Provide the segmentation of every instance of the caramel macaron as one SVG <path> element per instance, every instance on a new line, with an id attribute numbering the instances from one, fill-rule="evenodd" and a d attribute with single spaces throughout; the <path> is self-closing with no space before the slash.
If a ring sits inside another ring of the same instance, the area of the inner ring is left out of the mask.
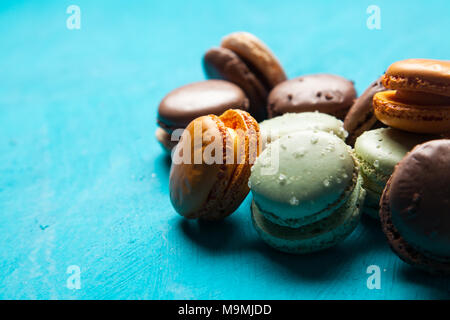
<path id="1" fill-rule="evenodd" d="M 352 82 L 340 76 L 331 74 L 314 74 L 295 78 L 283 82 L 277 85 L 270 93 L 268 99 L 268 116 L 271 118 L 288 113 L 295 113 L 317 111 L 329 114 L 343 120 L 349 109 L 356 98 L 356 91 Z"/>
<path id="2" fill-rule="evenodd" d="M 252 34 L 247 32 L 235 32 L 224 37 L 220 47 L 210 49 L 205 54 L 203 58 L 203 66 L 206 76 L 211 79 L 224 79 L 233 82 L 244 90 L 250 101 L 250 107 L 249 112 L 257 121 L 261 121 L 267 118 L 267 112 L 266 107 L 268 94 L 273 87 L 286 79 L 286 75 L 278 59 L 263 41 Z"/>
<path id="3" fill-rule="evenodd" d="M 258 123 L 245 111 L 231 109 L 219 116 L 213 115 L 203 116 L 195 119 L 186 128 L 173 152 L 169 183 L 171 204 L 179 214 L 190 219 L 219 220 L 233 213 L 239 206 L 249 192 L 248 181 L 251 166 L 259 154 L 260 146 L 260 136 Z"/>
<path id="4" fill-rule="evenodd" d="M 398 163 L 384 190 L 380 203 L 380 216 L 383 230 L 394 252 L 404 261 L 414 266 L 432 273 L 441 273 L 450 274 L 450 139 L 441 139 L 427 142 L 417 146 Z"/>
<path id="5" fill-rule="evenodd" d="M 157 122 L 159 126 L 156 132 L 156 138 L 160 142 L 164 149 L 170 152 L 177 142 L 172 140 L 171 134 L 178 129 L 183 129 L 193 120 L 198 117 L 210 114 L 219 115 L 231 108 L 234 109 L 248 110 L 249 106 L 249 102 L 247 97 L 240 87 L 230 82 L 222 80 L 207 80 L 193 83 L 180 87 L 172 91 L 165 96 L 160 103 L 158 109 Z"/>
<path id="6" fill-rule="evenodd" d="M 420 133 L 439 134 L 450 132 L 450 61 L 433 60 L 425 59 L 411 59 L 393 63 L 388 69 L 382 80 L 384 86 L 391 90 L 378 93 L 374 96 L 373 102 L 375 115 L 380 121 L 389 126 L 407 131 Z"/>

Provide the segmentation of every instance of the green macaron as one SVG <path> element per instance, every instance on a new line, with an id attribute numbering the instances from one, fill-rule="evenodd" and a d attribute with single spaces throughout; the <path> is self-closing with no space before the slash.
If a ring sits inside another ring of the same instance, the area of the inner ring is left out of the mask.
<path id="1" fill-rule="evenodd" d="M 314 130 L 329 132 L 334 134 L 343 140 L 345 140 L 348 134 L 347 132 L 343 127 L 343 122 L 335 117 L 328 114 L 316 112 L 303 112 L 301 113 L 289 113 L 264 121 L 260 123 L 261 137 L 263 144 L 263 148 L 270 143 L 285 135 L 294 133 L 299 131 Z"/>
<path id="2" fill-rule="evenodd" d="M 365 194 L 356 161 L 353 156 L 351 148 L 335 135 L 326 132 L 307 130 L 285 135 L 268 145 L 257 159 L 253 167 L 249 183 L 253 197 L 252 210 L 253 224 L 263 240 L 273 247 L 282 251 L 294 253 L 305 253 L 321 250 L 337 244 L 354 230 L 359 220 L 360 210 Z"/>
<path id="3" fill-rule="evenodd" d="M 421 135 L 402 131 L 391 128 L 381 128 L 373 130 L 367 131 L 357 138 L 355 145 L 355 153 L 360 165 L 361 173 L 364 182 L 363 186 L 367 193 L 363 211 L 373 217 L 378 219 L 380 198 L 386 183 L 394 170 L 395 165 L 416 145 L 431 139 L 432 137 L 428 135 Z"/>

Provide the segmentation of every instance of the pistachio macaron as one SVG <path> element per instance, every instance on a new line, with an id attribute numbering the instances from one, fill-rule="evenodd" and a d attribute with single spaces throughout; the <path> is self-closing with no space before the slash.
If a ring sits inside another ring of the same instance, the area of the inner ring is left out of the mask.
<path id="1" fill-rule="evenodd" d="M 360 165 L 361 174 L 364 182 L 363 186 L 367 193 L 363 211 L 374 218 L 379 219 L 379 204 L 381 195 L 386 184 L 393 171 L 396 164 L 415 146 L 426 141 L 432 139 L 427 135 L 416 134 L 391 128 L 379 128 L 373 130 L 367 131 L 357 138 L 354 151 Z"/>
<path id="2" fill-rule="evenodd" d="M 318 112 L 304 112 L 300 113 L 287 113 L 264 121 L 260 123 L 261 137 L 263 148 L 264 149 L 266 145 L 278 139 L 283 136 L 300 131 L 311 130 L 316 130 L 329 132 L 334 134 L 343 140 L 347 137 L 347 133 L 343 126 L 343 122 L 331 115 Z"/>
<path id="3" fill-rule="evenodd" d="M 338 136 L 326 132 L 309 130 L 286 135 L 268 145 L 257 159 L 253 167 L 249 182 L 253 199 L 251 208 L 253 224 L 260 237 L 271 246 L 281 251 L 300 254 L 321 250 L 335 245 L 349 235 L 357 226 L 365 193 L 356 160 L 350 148 Z"/>

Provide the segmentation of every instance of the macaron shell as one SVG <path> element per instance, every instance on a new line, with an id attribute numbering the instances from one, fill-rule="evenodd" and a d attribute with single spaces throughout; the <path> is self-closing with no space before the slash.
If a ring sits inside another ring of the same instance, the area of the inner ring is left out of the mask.
<path id="1" fill-rule="evenodd" d="M 393 252 L 406 263 L 430 273 L 441 275 L 441 274 L 450 275 L 450 259 L 445 260 L 441 258 L 440 260 L 433 259 L 417 250 L 413 247 L 404 239 L 396 228 L 392 221 L 392 217 L 390 205 L 390 191 L 392 176 L 391 176 L 386 185 L 380 201 L 380 214 L 379 214 L 383 231 L 387 238 L 390 246 Z"/>
<path id="2" fill-rule="evenodd" d="M 386 177 L 383 183 L 383 187 L 389 177 L 392 173 L 396 164 L 414 147 L 419 144 L 432 139 L 434 136 L 416 134 L 402 131 L 391 128 L 380 128 L 364 132 L 358 139 L 355 144 L 355 153 L 358 158 L 369 165 L 379 174 L 386 176 Z"/>
<path id="3" fill-rule="evenodd" d="M 314 74 L 291 79 L 283 82 L 276 86 L 270 93 L 268 99 L 268 116 L 270 118 L 291 112 L 305 112 L 318 111 L 324 113 L 330 114 L 338 118 L 343 119 L 351 105 L 353 104 L 356 97 L 356 92 L 352 82 L 340 76 L 329 74 Z"/>
<path id="4" fill-rule="evenodd" d="M 380 205 L 379 207 L 380 200 L 382 193 L 376 192 L 368 188 L 367 188 L 363 185 L 364 188 L 366 192 L 365 200 L 364 201 L 363 212 L 367 214 L 371 217 L 377 220 L 379 220 L 379 215 Z"/>
<path id="5" fill-rule="evenodd" d="M 202 156 L 201 162 L 197 164 L 195 153 L 203 155 L 206 148 L 213 142 L 212 137 L 220 139 L 224 146 L 228 148 L 233 146 L 232 138 L 224 125 L 217 116 L 210 115 L 197 118 L 188 125 L 174 151 L 173 157 L 180 156 L 183 159 L 187 159 L 187 161 L 177 161 L 173 158 L 169 180 L 170 198 L 173 206 L 177 212 L 187 218 L 202 218 L 217 207 L 217 203 L 221 200 L 221 196 L 225 191 L 234 170 L 234 165 L 230 165 L 215 163 L 206 165 Z M 202 143 L 199 147 L 194 141 L 196 131 L 201 125 Z M 190 149 L 189 158 L 183 153 Z M 226 155 L 231 151 L 225 150 Z M 179 155 L 182 151 L 183 155 Z"/>
<path id="6" fill-rule="evenodd" d="M 356 182 L 355 174 L 357 170 L 353 157 L 347 145 L 336 136 L 325 132 L 304 131 L 282 137 L 269 145 L 256 160 L 250 178 L 251 189 L 254 200 L 267 218 L 275 223 L 286 226 L 296 227 L 319 220 L 338 208 L 348 197 Z M 278 170 L 271 170 L 276 169 L 276 161 L 278 161 Z M 270 168 L 271 164 L 275 164 L 274 168 Z"/>
<path id="7" fill-rule="evenodd" d="M 365 194 L 365 190 L 361 187 L 362 181 L 360 176 L 356 185 L 346 203 L 342 205 L 339 209 L 328 217 L 316 222 L 297 229 L 279 226 L 266 219 L 259 209 L 256 203 L 252 201 L 252 220 L 255 228 L 262 239 L 268 244 L 276 249 L 287 253 L 302 254 L 318 251 L 334 246 L 346 238 L 356 227 L 359 221 L 360 215 Z"/>
<path id="8" fill-rule="evenodd" d="M 328 114 L 316 112 L 304 112 L 300 113 L 289 113 L 264 121 L 260 123 L 261 133 L 261 138 L 264 145 L 263 150 L 266 144 L 268 144 L 278 139 L 283 136 L 300 131 L 311 130 L 318 130 L 335 134 L 337 136 L 343 140 L 347 137 L 347 133 L 343 128 L 343 122 L 340 120 Z"/>
<path id="9" fill-rule="evenodd" d="M 224 37 L 222 41 L 221 46 L 234 52 L 239 56 L 244 59 L 244 61 L 251 63 L 264 77 L 268 84 L 272 87 L 285 80 L 286 80 L 286 75 L 281 65 L 278 60 L 268 47 L 259 39 L 255 36 L 247 32 L 235 32 Z"/>
<path id="10" fill-rule="evenodd" d="M 396 228 L 405 240 L 413 247 L 422 252 L 450 259 L 450 140 L 434 140 L 420 145 L 413 149 L 398 165 L 391 180 L 390 193 L 390 201 L 391 219 Z"/>
<path id="11" fill-rule="evenodd" d="M 399 61 L 392 64 L 388 69 L 383 79 L 384 86 L 390 89 L 407 89 L 443 95 L 450 96 L 450 61 L 435 60 L 427 59 L 409 59 L 407 60 Z"/>
<path id="12" fill-rule="evenodd" d="M 221 196 L 222 200 L 219 204 L 218 209 L 208 215 L 207 220 L 215 220 L 222 219 L 236 210 L 245 198 L 249 192 L 248 181 L 250 174 L 250 168 L 254 160 L 259 154 L 259 129 L 258 124 L 255 119 L 250 116 L 247 112 L 239 110 L 229 110 L 219 117 L 226 127 L 236 131 L 236 136 L 234 150 L 235 157 L 234 164 L 235 169 L 232 173 L 226 189 Z M 238 149 L 243 149 L 240 153 Z"/>
<path id="13" fill-rule="evenodd" d="M 376 93 L 388 90 L 382 85 L 381 77 L 375 81 L 365 90 L 361 96 L 357 98 L 355 102 L 349 110 L 344 121 L 344 128 L 349 134 L 346 141 L 349 145 L 354 145 L 356 138 L 366 131 L 383 126 L 383 124 L 375 117 L 373 109 L 373 97 Z"/>
<path id="14" fill-rule="evenodd" d="M 268 93 L 264 85 L 240 58 L 231 50 L 224 48 L 212 48 L 206 52 L 203 58 L 203 65 L 205 73 L 209 79 L 224 79 L 234 83 L 243 89 L 250 101 L 249 113 L 258 121 L 264 120 L 267 116 L 266 106 Z"/>
<path id="15" fill-rule="evenodd" d="M 163 148 L 167 153 L 170 153 L 175 146 L 177 145 L 178 141 L 172 141 L 171 138 L 171 134 L 161 128 L 157 128 L 155 132 L 155 136 L 157 140 Z"/>
<path id="16" fill-rule="evenodd" d="M 231 108 L 238 109 L 248 110 L 249 106 L 249 102 L 244 92 L 236 85 L 230 82 L 222 80 L 209 80 L 205 81 L 193 83 L 180 87 L 172 91 L 164 97 L 159 106 L 158 111 L 158 124 L 164 129 L 170 133 L 174 130 L 180 128 L 184 128 L 193 120 L 198 117 L 210 114 L 219 115 Z"/>
<path id="17" fill-rule="evenodd" d="M 438 134 L 448 132 L 450 131 L 450 106 L 433 106 L 411 105 L 398 101 L 395 96 L 395 91 L 378 92 L 374 97 L 374 112 L 376 117 L 385 124 L 391 127 L 411 132 L 421 133 Z"/>

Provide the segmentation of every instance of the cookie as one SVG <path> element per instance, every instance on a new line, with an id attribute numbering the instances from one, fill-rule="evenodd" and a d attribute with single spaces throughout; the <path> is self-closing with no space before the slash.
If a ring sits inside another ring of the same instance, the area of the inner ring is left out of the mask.
<path id="1" fill-rule="evenodd" d="M 258 158 L 253 167 L 249 182 L 253 197 L 252 216 L 254 226 L 261 238 L 271 246 L 281 251 L 299 254 L 322 250 L 335 245 L 347 237 L 357 227 L 365 194 L 357 165 L 350 148 L 339 138 L 333 134 L 319 131 L 303 131 L 282 137 L 268 145 Z"/>
<path id="2" fill-rule="evenodd" d="M 356 97 L 356 92 L 352 82 L 340 76 L 329 74 L 314 74 L 300 77 L 285 81 L 276 86 L 270 93 L 268 99 L 268 113 L 269 119 L 286 113 L 295 113 L 317 111 L 332 115 L 342 120 L 344 119 L 350 106 L 353 104 Z"/>
<path id="3" fill-rule="evenodd" d="M 382 77 L 373 82 L 354 103 L 349 110 L 344 120 L 344 129 L 349 133 L 346 141 L 349 145 L 353 146 L 356 140 L 363 132 L 385 126 L 374 116 L 373 105 L 373 97 L 376 93 L 388 90 L 382 85 Z"/>
<path id="4" fill-rule="evenodd" d="M 230 82 L 222 80 L 209 80 L 205 81 L 192 83 L 178 88 L 172 91 L 163 98 L 159 105 L 158 109 L 157 122 L 160 128 L 166 132 L 166 135 L 158 129 L 156 133 L 156 137 L 166 151 L 170 151 L 175 144 L 171 137 L 172 133 L 178 129 L 183 129 L 194 119 L 201 116 L 210 114 L 219 115 L 231 108 L 234 109 L 248 110 L 249 106 L 249 101 L 242 89 L 236 85 Z"/>
<path id="5" fill-rule="evenodd" d="M 231 109 L 219 116 L 213 115 L 203 116 L 195 119 L 188 125 L 174 151 L 172 157 L 172 164 L 169 179 L 170 200 L 175 210 L 181 215 L 189 219 L 220 220 L 234 212 L 249 192 L 248 181 L 251 166 L 259 153 L 259 127 L 256 121 L 245 111 Z"/>
<path id="6" fill-rule="evenodd" d="M 380 203 L 381 208 L 380 215 L 383 230 L 393 251 L 404 261 L 416 267 L 432 273 L 450 274 L 450 139 L 441 139 L 427 142 L 417 146 L 398 163 L 384 190 Z"/>
<path id="7" fill-rule="evenodd" d="M 422 59 L 410 59 L 393 63 L 388 69 L 382 80 L 385 87 L 393 90 L 382 92 L 375 94 L 373 102 L 375 115 L 380 121 L 389 126 L 407 131 L 420 133 L 439 134 L 450 132 L 450 91 L 450 61 L 446 61 Z"/>

